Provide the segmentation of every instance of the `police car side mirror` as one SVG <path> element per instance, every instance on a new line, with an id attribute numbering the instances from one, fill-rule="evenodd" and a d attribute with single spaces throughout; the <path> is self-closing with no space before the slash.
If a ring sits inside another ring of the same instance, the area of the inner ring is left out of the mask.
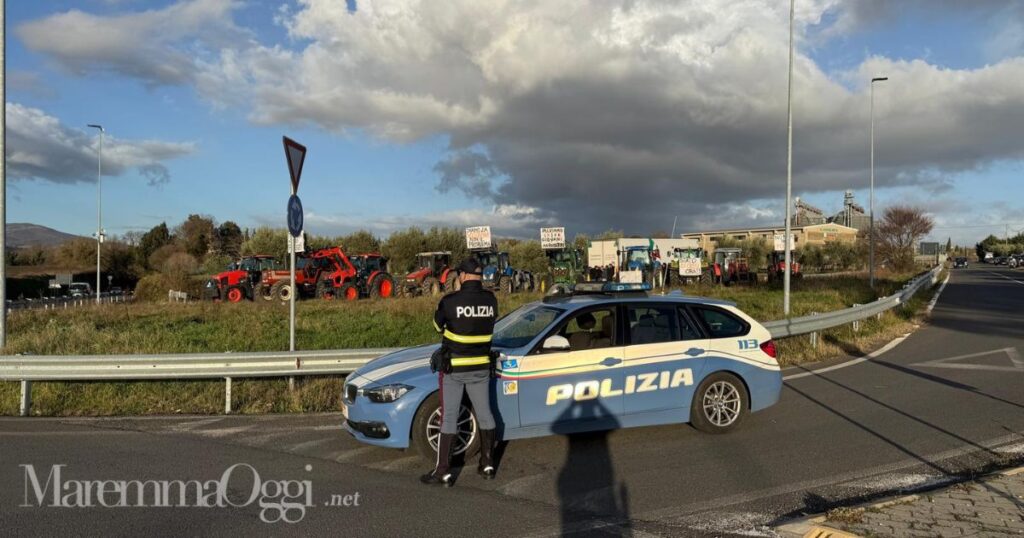
<path id="1" fill-rule="evenodd" d="M 570 343 L 565 337 L 558 335 L 554 335 L 549 337 L 543 342 L 542 349 L 546 351 L 566 351 L 570 349 Z"/>

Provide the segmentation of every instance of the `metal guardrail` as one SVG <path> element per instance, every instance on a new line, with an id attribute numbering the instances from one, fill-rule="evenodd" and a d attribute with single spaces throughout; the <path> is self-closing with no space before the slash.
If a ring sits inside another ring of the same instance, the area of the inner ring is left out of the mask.
<path id="1" fill-rule="evenodd" d="M 178 354 L 58 356 L 0 356 L 0 381 L 21 381 L 20 414 L 26 417 L 31 409 L 31 381 L 99 381 L 122 380 L 211 379 L 225 379 L 225 413 L 231 413 L 231 378 L 277 377 L 348 374 L 373 359 L 396 350 L 396 348 L 373 348 L 312 351 Z M 882 313 L 907 301 L 922 288 L 935 283 L 942 267 L 937 267 L 909 281 L 900 292 L 868 304 L 832 312 L 763 323 L 774 339 L 810 334 L 813 340 L 819 331 L 854 323 Z"/>

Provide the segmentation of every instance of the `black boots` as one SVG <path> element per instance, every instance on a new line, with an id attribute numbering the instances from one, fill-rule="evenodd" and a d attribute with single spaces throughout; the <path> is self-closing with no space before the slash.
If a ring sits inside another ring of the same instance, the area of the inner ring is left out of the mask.
<path id="1" fill-rule="evenodd" d="M 421 476 L 420 479 L 424 484 L 433 485 L 443 485 L 448 488 L 452 483 L 452 475 L 450 471 L 450 463 L 455 435 L 440 433 L 438 443 L 438 454 L 436 467 L 430 472 Z"/>
<path id="2" fill-rule="evenodd" d="M 495 444 L 495 429 L 485 430 L 480 431 L 480 438 L 481 442 L 480 449 L 480 459 L 477 472 L 485 479 L 489 480 L 495 478 L 495 471 L 493 455 Z"/>

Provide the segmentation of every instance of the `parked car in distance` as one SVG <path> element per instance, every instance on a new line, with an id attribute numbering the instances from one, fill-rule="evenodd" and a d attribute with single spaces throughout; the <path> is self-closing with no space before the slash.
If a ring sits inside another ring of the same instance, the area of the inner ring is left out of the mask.
<path id="1" fill-rule="evenodd" d="M 109 293 L 110 296 L 119 296 L 123 295 L 123 291 L 121 287 L 120 287 L 115 286 L 110 288 Z"/>
<path id="2" fill-rule="evenodd" d="M 956 268 L 968 268 L 968 261 L 966 257 L 956 257 L 953 265 L 955 269 Z"/>
<path id="3" fill-rule="evenodd" d="M 69 296 L 76 298 L 81 298 L 91 296 L 93 292 L 90 285 L 88 283 L 74 282 L 69 285 L 68 292 Z"/>

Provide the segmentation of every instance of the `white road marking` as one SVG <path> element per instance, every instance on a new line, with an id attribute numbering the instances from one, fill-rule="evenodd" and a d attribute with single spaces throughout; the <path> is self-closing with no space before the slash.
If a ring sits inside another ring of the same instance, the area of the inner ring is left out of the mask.
<path id="1" fill-rule="evenodd" d="M 783 377 L 784 381 L 796 379 L 828 372 L 852 366 L 880 356 L 896 347 L 906 339 L 910 334 L 906 334 L 893 340 L 881 348 L 863 357 L 856 358 L 846 362 L 828 367 L 818 369 L 797 374 L 793 374 Z"/>
<path id="2" fill-rule="evenodd" d="M 990 271 L 986 271 L 987 273 L 998 276 L 1019 284 L 1024 285 L 1024 282 L 1008 277 L 1002 274 L 997 273 Z"/>
<path id="3" fill-rule="evenodd" d="M 387 449 L 371 446 L 360 446 L 346 451 L 334 457 L 334 461 L 341 463 L 348 462 L 363 454 L 380 450 L 382 451 Z"/>
<path id="4" fill-rule="evenodd" d="M 985 371 L 1012 372 L 1024 373 L 1024 364 L 1015 348 L 1003 348 L 989 351 L 961 355 L 952 357 L 910 364 L 910 366 L 920 366 L 934 368 L 940 368 Z M 1014 366 L 999 366 L 989 365 L 956 363 L 956 361 L 984 356 L 993 355 L 998 353 L 1004 353 L 1009 359 Z"/>
<path id="5" fill-rule="evenodd" d="M 881 348 L 865 356 L 832 366 L 797 374 L 793 374 L 783 377 L 784 381 L 801 378 L 828 372 L 852 366 L 880 356 L 896 347 L 906 339 L 911 334 L 906 334 L 893 340 Z M 947 276 L 926 309 L 929 314 L 937 302 L 941 294 L 949 280 L 950 275 Z"/>
<path id="6" fill-rule="evenodd" d="M 325 444 L 336 440 L 333 436 L 328 438 L 323 438 L 315 439 L 293 445 L 286 446 L 286 451 L 291 452 L 300 452 L 303 450 Z"/>
<path id="7" fill-rule="evenodd" d="M 417 455 L 382 461 L 366 465 L 366 467 L 378 470 L 393 471 L 414 468 L 423 461 L 421 457 Z"/>
<path id="8" fill-rule="evenodd" d="M 946 277 L 939 288 L 936 293 L 927 306 L 925 310 L 925 314 L 926 316 L 930 315 L 943 291 L 948 283 L 952 275 L 952 271 L 948 272 Z"/>

